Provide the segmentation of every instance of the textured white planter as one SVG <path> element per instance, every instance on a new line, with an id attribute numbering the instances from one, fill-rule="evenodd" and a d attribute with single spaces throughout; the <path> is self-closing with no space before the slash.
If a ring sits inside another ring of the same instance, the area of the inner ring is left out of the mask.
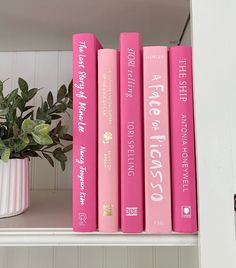
<path id="1" fill-rule="evenodd" d="M 0 160 L 0 218 L 8 217 L 17 215 L 25 211 L 29 206 L 29 158 L 23 159 L 11 159 L 5 163 Z"/>

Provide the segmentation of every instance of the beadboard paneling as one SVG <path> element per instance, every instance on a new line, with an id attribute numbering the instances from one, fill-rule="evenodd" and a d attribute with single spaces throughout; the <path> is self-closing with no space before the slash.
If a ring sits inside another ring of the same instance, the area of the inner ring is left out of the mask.
<path id="1" fill-rule="evenodd" d="M 104 268 L 105 256 L 105 248 L 103 247 L 81 247 L 79 248 L 78 249 L 78 257 L 79 263 L 78 267 L 81 268 L 88 268 L 86 267 L 93 268 Z"/>
<path id="2" fill-rule="evenodd" d="M 52 247 L 43 247 L 39 248 L 35 247 L 31 247 L 30 249 L 29 247 L 28 258 L 28 266 L 22 266 L 22 268 L 43 268 L 54 268 L 54 261 L 55 255 L 54 257 L 55 249 Z M 19 264 L 18 267 L 19 268 Z"/>
<path id="3" fill-rule="evenodd" d="M 197 247 L 184 247 L 180 248 L 176 247 L 79 247 L 8 247 L 6 248 L 0 248 L 0 268 L 63 268 L 67 267 L 74 268 L 147 268 L 198 268 L 197 253 Z"/>
<path id="4" fill-rule="evenodd" d="M 72 268 L 77 268 L 79 267 L 78 262 L 78 248 L 74 247 L 56 247 L 58 248 L 54 248 L 54 256 L 53 254 L 54 260 L 54 264 L 53 268 L 67 268 L 65 267 Z"/>
<path id="5" fill-rule="evenodd" d="M 71 52 L 65 51 L 49 51 L 43 52 L 37 51 L 39 52 L 0 52 L 0 80 L 4 80 L 10 77 L 10 80 L 6 82 L 6 89 L 8 91 L 17 87 L 17 80 L 19 76 L 26 79 L 30 87 L 43 87 L 38 96 L 31 104 L 36 105 L 40 103 L 41 99 L 40 95 L 46 97 L 49 90 L 55 93 L 60 85 L 65 83 L 67 86 L 72 77 L 72 56 Z M 72 173 L 71 164 L 71 154 L 68 154 L 69 161 L 65 172 L 62 172 L 58 162 L 55 166 L 55 169 L 50 167 L 46 160 L 34 159 L 31 162 L 31 189 L 71 189 L 71 177 Z M 71 130 L 71 118 L 65 115 L 63 121 L 68 123 Z"/>

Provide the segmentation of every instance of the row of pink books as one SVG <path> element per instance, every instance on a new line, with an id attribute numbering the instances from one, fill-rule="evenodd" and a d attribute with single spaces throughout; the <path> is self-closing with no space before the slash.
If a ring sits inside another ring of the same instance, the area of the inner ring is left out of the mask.
<path id="1" fill-rule="evenodd" d="M 73 39 L 73 133 L 74 140 L 73 151 L 73 230 L 79 232 L 115 232 L 120 230 L 125 233 L 137 233 L 141 232 L 167 234 L 173 232 L 192 233 L 197 232 L 197 215 L 194 132 L 192 84 L 192 64 L 191 47 L 179 46 L 168 48 L 164 46 L 142 47 L 140 33 L 120 33 L 120 49 L 103 49 L 94 34 L 74 34 Z"/>

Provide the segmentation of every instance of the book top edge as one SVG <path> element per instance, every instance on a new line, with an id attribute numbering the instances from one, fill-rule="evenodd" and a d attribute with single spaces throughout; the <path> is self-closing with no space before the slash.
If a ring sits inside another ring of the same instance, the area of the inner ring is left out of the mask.
<path id="1" fill-rule="evenodd" d="M 192 46 L 172 46 L 174 47 L 169 47 L 170 52 L 172 50 L 191 50 L 192 48 Z"/>

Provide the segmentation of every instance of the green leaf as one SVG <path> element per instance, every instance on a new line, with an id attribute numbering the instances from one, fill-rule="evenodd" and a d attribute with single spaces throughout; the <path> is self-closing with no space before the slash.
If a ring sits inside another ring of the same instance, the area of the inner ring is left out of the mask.
<path id="1" fill-rule="evenodd" d="M 72 150 L 72 146 L 73 148 L 72 144 L 69 145 L 63 148 L 63 152 L 66 153 Z"/>
<path id="2" fill-rule="evenodd" d="M 30 145 L 30 150 L 37 151 L 37 150 L 41 150 L 44 146 L 42 145 L 38 145 L 40 144 L 35 143 L 35 140 L 33 144 L 31 138 L 33 139 L 34 138 L 30 137 L 30 143 L 29 147 Z"/>
<path id="3" fill-rule="evenodd" d="M 64 171 L 66 167 L 66 162 L 64 161 L 60 161 L 61 169 Z"/>
<path id="4" fill-rule="evenodd" d="M 0 81 L 0 95 L 2 95 L 3 91 L 3 83 L 4 82 Z"/>
<path id="5" fill-rule="evenodd" d="M 40 89 L 34 88 L 33 88 L 29 90 L 27 94 L 26 101 L 27 102 L 31 100 L 37 93 L 39 90 Z"/>
<path id="6" fill-rule="evenodd" d="M 72 141 L 73 139 L 73 138 L 70 134 L 66 134 L 63 136 L 59 138 L 63 140 Z"/>
<path id="7" fill-rule="evenodd" d="M 73 109 L 73 104 L 72 100 L 69 100 L 68 104 L 67 105 L 68 108 Z"/>
<path id="8" fill-rule="evenodd" d="M 26 92 L 28 91 L 28 85 L 26 81 L 24 79 L 20 78 L 18 80 L 19 87 L 21 91 L 25 93 Z"/>
<path id="9" fill-rule="evenodd" d="M 1 138 L 0 140 L 0 150 L 7 148 L 6 147 Z"/>
<path id="10" fill-rule="evenodd" d="M 53 143 L 53 142 L 52 138 L 48 135 L 43 135 L 37 134 L 34 132 L 32 132 L 32 135 L 35 142 L 41 145 L 48 145 Z"/>
<path id="11" fill-rule="evenodd" d="M 9 107 L 1 109 L 0 110 L 0 116 L 4 116 L 8 114 L 9 110 Z"/>
<path id="12" fill-rule="evenodd" d="M 50 117 L 51 115 L 51 120 L 56 120 L 61 118 L 62 116 L 55 114 L 51 114 Z"/>
<path id="13" fill-rule="evenodd" d="M 1 138 L 2 138 L 7 135 L 7 131 L 5 126 L 0 126 L 0 146 L 1 144 Z"/>
<path id="14" fill-rule="evenodd" d="M 48 93 L 47 100 L 48 104 L 50 108 L 53 106 L 53 95 L 51 91 Z"/>
<path id="15" fill-rule="evenodd" d="M 29 119 L 25 119 L 22 124 L 21 128 L 23 131 L 24 132 L 28 134 L 30 134 L 34 129 L 36 125 L 36 124 L 33 120 Z"/>
<path id="16" fill-rule="evenodd" d="M 72 100 L 73 92 L 73 81 L 72 79 L 68 87 L 68 96 L 70 99 L 71 100 Z"/>
<path id="17" fill-rule="evenodd" d="M 51 156 L 48 154 L 44 152 L 42 152 L 42 153 L 45 158 L 46 160 L 47 158 L 47 160 L 53 168 L 54 166 L 54 162 Z"/>
<path id="18" fill-rule="evenodd" d="M 45 120 L 37 119 L 35 121 L 37 125 L 44 124 L 45 124 Z"/>
<path id="19" fill-rule="evenodd" d="M 14 137 L 18 137 L 20 133 L 20 130 L 17 124 L 15 122 L 13 125 L 13 133 Z"/>
<path id="20" fill-rule="evenodd" d="M 67 126 L 62 126 L 60 129 L 58 135 L 59 133 L 59 137 L 62 137 L 67 134 L 68 128 Z"/>
<path id="21" fill-rule="evenodd" d="M 51 122 L 51 118 L 50 115 L 44 113 L 41 108 L 38 108 L 36 115 L 36 119 L 39 120 L 43 120 L 45 122 L 49 123 Z"/>
<path id="22" fill-rule="evenodd" d="M 28 150 L 23 153 L 26 155 L 32 157 L 40 157 L 38 153 L 34 151 Z"/>
<path id="23" fill-rule="evenodd" d="M 7 162 L 9 160 L 11 152 L 10 148 L 5 148 L 2 154 L 1 153 L 1 157 L 2 161 Z"/>
<path id="24" fill-rule="evenodd" d="M 62 124 L 61 120 L 60 120 L 55 128 L 51 130 L 52 135 L 55 135 L 53 136 L 57 135 L 60 130 L 61 126 L 61 122 Z"/>
<path id="25" fill-rule="evenodd" d="M 22 99 L 18 94 L 13 101 L 12 104 L 12 109 L 16 109 L 19 105 L 19 101 L 20 103 Z"/>
<path id="26" fill-rule="evenodd" d="M 18 117 L 17 119 L 16 113 L 16 109 L 11 109 L 10 107 L 8 115 L 8 121 L 12 123 L 13 122 L 17 121 L 17 120 L 21 118 Z"/>
<path id="27" fill-rule="evenodd" d="M 42 108 L 44 113 L 45 111 L 45 114 L 48 110 L 48 105 L 46 101 L 43 103 L 43 107 Z"/>
<path id="28" fill-rule="evenodd" d="M 16 97 L 18 93 L 18 88 L 14 90 L 8 95 L 8 96 L 7 100 L 8 104 L 13 101 Z"/>
<path id="29" fill-rule="evenodd" d="M 59 147 L 57 148 L 53 151 L 53 155 L 55 158 L 56 159 L 61 162 L 63 162 L 67 161 L 67 158 L 65 154 L 61 148 Z"/>
<path id="30" fill-rule="evenodd" d="M 34 113 L 32 110 L 31 112 L 30 112 L 23 117 L 23 120 L 30 118 Z"/>
<path id="31" fill-rule="evenodd" d="M 36 106 L 25 106 L 23 111 L 25 112 L 35 107 Z"/>
<path id="32" fill-rule="evenodd" d="M 21 112 L 24 112 L 25 104 L 25 103 L 24 99 L 19 96 L 19 98 L 17 102 L 17 106 Z"/>
<path id="33" fill-rule="evenodd" d="M 56 112 L 58 113 L 62 113 L 66 111 L 67 107 L 68 106 L 64 103 L 61 103 L 57 105 L 56 108 Z"/>
<path id="34" fill-rule="evenodd" d="M 60 101 L 66 96 L 67 90 L 65 85 L 62 85 L 58 91 L 57 96 L 57 101 Z"/>
<path id="35" fill-rule="evenodd" d="M 28 146 L 29 142 L 30 142 L 28 137 L 26 133 L 25 135 L 24 135 L 19 139 L 18 140 L 15 145 L 15 152 L 20 152 L 22 151 Z"/>
<path id="36" fill-rule="evenodd" d="M 50 125 L 48 124 L 38 124 L 40 125 L 36 125 L 34 128 L 33 132 L 38 135 L 44 135 L 42 136 L 47 135 L 49 134 L 49 129 Z"/>

